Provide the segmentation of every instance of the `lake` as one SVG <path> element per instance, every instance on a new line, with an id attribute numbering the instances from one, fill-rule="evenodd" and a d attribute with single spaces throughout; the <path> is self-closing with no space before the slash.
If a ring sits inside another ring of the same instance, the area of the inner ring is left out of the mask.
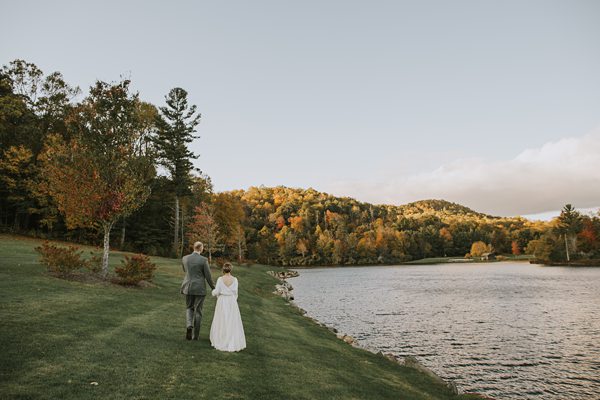
<path id="1" fill-rule="evenodd" d="M 295 303 L 307 311 L 309 316 L 356 338 L 360 345 L 371 350 L 389 352 L 399 356 L 413 356 L 444 378 L 454 380 L 462 391 L 478 392 L 500 399 L 600 399 L 600 268 L 547 267 L 515 262 L 496 263 L 420 265 L 300 269 L 300 276 L 289 280 L 294 288 Z"/>

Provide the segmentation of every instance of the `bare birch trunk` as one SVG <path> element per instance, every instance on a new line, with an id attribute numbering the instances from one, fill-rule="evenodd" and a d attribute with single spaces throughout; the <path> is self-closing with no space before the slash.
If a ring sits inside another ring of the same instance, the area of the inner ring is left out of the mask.
<path id="1" fill-rule="evenodd" d="M 174 225 L 174 229 L 173 250 L 173 254 L 177 255 L 178 253 L 179 237 L 178 239 L 179 227 L 179 197 L 175 195 L 175 204 Z"/>
<path id="2" fill-rule="evenodd" d="M 182 208 L 181 215 L 181 234 L 180 236 L 181 240 L 179 254 L 179 258 L 181 258 L 183 257 L 184 247 L 184 220 L 185 222 L 183 210 Z"/>
<path id="3" fill-rule="evenodd" d="M 567 262 L 570 262 L 570 257 L 568 244 L 567 235 L 566 233 L 564 234 L 565 244 L 566 252 Z"/>
<path id="4" fill-rule="evenodd" d="M 112 228 L 113 222 L 109 223 L 103 223 L 104 233 L 103 247 L 102 266 L 102 275 L 105 279 L 108 275 L 109 270 L 108 266 L 110 246 L 110 232 Z"/>

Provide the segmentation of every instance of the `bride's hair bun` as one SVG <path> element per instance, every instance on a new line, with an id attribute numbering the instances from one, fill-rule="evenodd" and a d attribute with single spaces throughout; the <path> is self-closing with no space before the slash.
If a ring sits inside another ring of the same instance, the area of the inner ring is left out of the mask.
<path id="1" fill-rule="evenodd" d="M 228 262 L 226 262 L 225 264 L 224 262 L 222 269 L 223 273 L 230 273 L 232 270 L 232 264 Z"/>

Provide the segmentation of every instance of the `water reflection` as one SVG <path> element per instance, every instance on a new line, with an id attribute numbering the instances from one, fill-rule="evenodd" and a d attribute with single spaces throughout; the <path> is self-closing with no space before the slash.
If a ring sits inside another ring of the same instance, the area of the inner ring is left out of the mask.
<path id="1" fill-rule="evenodd" d="M 455 380 L 462 390 L 481 392 L 500 399 L 598 399 L 600 391 L 600 287 L 600 268 L 549 268 L 520 263 L 496 263 L 489 264 L 340 268 L 300 270 L 300 277 L 291 280 L 296 302 L 313 317 L 357 338 L 362 346 L 403 356 L 415 356 L 443 377 Z"/>

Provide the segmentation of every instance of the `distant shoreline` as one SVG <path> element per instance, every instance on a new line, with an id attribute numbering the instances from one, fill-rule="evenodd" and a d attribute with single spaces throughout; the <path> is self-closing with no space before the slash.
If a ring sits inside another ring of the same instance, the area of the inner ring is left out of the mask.
<path id="1" fill-rule="evenodd" d="M 330 268 L 352 268 L 375 267 L 386 267 L 399 266 L 422 265 L 453 264 L 457 265 L 464 264 L 489 264 L 509 262 L 533 264 L 548 267 L 600 267 L 600 259 L 588 260 L 580 260 L 568 262 L 546 262 L 527 257 L 511 258 L 490 260 L 468 259 L 456 257 L 436 258 L 427 258 L 405 262 L 393 263 L 361 264 L 351 265 L 305 265 L 283 266 L 275 266 L 273 267 L 284 269 L 307 269 Z"/>
<path id="2" fill-rule="evenodd" d="M 436 258 L 427 258 L 409 261 L 405 262 L 369 264 L 365 263 L 361 264 L 345 265 L 310 265 L 276 266 L 276 267 L 284 269 L 305 269 L 328 268 L 346 268 L 369 267 L 374 267 L 379 266 L 383 267 L 411 265 L 424 265 L 447 264 L 487 264 L 507 262 L 531 262 L 530 257 L 512 258 L 508 258 L 500 260 L 480 260 L 476 258 L 467 259 L 459 257 L 438 257 Z"/>
<path id="3" fill-rule="evenodd" d="M 550 267 L 600 267 L 600 259 L 584 260 L 579 260 L 568 262 L 545 262 L 540 260 L 532 259 L 529 263 Z"/>

